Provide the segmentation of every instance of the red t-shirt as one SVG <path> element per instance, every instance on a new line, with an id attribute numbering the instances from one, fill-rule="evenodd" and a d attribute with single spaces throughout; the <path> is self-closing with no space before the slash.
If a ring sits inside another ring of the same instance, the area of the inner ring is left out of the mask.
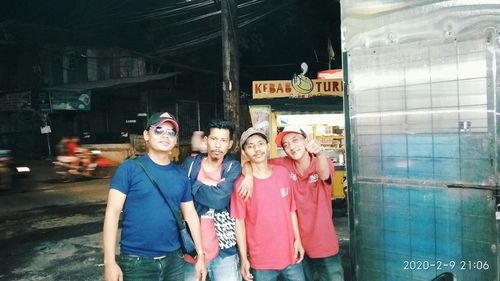
<path id="1" fill-rule="evenodd" d="M 292 181 L 294 185 L 293 192 L 297 207 L 297 214 L 301 238 L 303 246 L 307 255 L 312 258 L 321 258 L 336 255 L 339 250 L 338 238 L 332 220 L 331 191 L 331 183 L 322 181 L 316 171 L 317 158 L 313 156 L 311 161 L 311 165 L 303 175 L 299 173 L 295 166 L 293 159 L 286 157 L 271 159 L 271 163 L 284 166 L 290 171 Z M 332 162 L 328 161 L 331 175 L 334 171 L 334 167 Z"/>
<path id="2" fill-rule="evenodd" d="M 234 190 L 231 197 L 231 216 L 237 219 L 244 219 L 245 223 L 249 260 L 252 268 L 262 270 L 280 270 L 296 262 L 293 245 L 294 241 L 294 237 L 291 217 L 291 213 L 296 209 L 293 197 L 292 186 L 289 173 L 286 168 L 279 166 L 272 166 L 272 175 L 265 179 L 254 178 L 254 188 L 252 196 L 247 202 L 241 199 L 237 192 L 237 188 L 244 177 L 241 177 L 236 181 Z"/>

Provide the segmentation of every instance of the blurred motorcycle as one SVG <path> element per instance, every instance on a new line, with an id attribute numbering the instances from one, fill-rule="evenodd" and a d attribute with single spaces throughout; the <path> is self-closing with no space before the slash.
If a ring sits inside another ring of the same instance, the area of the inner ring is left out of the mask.
<path id="1" fill-rule="evenodd" d="M 117 165 L 118 164 L 102 156 L 101 150 L 90 150 L 88 155 L 79 155 L 80 158 L 78 167 L 73 167 L 72 163 L 72 159 L 65 156 L 58 156 L 57 161 L 53 161 L 54 167 L 58 180 L 62 182 L 69 182 L 81 179 L 90 178 L 98 179 L 109 178 L 112 176 Z"/>

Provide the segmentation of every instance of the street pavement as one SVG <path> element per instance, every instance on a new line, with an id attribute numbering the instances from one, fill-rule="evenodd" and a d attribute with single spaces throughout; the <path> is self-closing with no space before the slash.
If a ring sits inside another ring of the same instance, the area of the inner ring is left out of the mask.
<path id="1" fill-rule="evenodd" d="M 36 160 L 22 163 L 29 166 L 31 170 L 29 178 L 20 179 L 11 190 L 0 190 L 0 259 L 0 280 L 16 280 L 20 281 L 45 280 L 79 280 L 86 281 L 103 280 L 102 253 L 102 225 L 108 189 L 109 180 L 90 180 L 67 183 L 59 183 L 55 180 L 55 176 L 51 162 L 43 160 Z"/>
<path id="2" fill-rule="evenodd" d="M 38 160 L 27 163 L 32 170 L 30 178 L 21 180 L 11 191 L 0 191 L 0 250 L 0 280 L 34 281 L 41 280 L 71 280 L 86 281 L 103 280 L 102 243 L 102 225 L 109 183 L 109 179 L 79 181 L 70 183 L 58 183 L 55 179 L 55 175 L 50 161 Z M 348 219 L 338 211 L 334 219 L 340 243 L 340 252 L 346 276 L 346 280 L 350 280 L 349 259 L 349 231 L 347 223 Z"/>

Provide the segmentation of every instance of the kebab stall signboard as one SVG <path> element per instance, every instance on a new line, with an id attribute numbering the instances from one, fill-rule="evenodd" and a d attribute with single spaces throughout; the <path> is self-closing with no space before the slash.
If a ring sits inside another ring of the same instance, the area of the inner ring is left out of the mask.
<path id="1" fill-rule="evenodd" d="M 254 99 L 273 98 L 281 98 L 285 97 L 294 98 L 307 98 L 315 96 L 343 96 L 342 85 L 342 79 L 309 79 L 309 83 L 296 84 L 295 88 L 292 81 L 288 80 L 262 81 L 253 81 L 252 96 Z"/>
<path id="2" fill-rule="evenodd" d="M 306 63 L 302 63 L 301 68 L 302 72 L 299 74 L 294 74 L 292 80 L 264 81 L 253 81 L 252 90 L 252 96 L 254 99 L 267 98 L 281 98 L 285 97 L 294 98 L 307 98 L 315 96 L 343 96 L 342 87 L 342 79 L 311 79 L 304 75 L 307 73 L 308 67 Z"/>

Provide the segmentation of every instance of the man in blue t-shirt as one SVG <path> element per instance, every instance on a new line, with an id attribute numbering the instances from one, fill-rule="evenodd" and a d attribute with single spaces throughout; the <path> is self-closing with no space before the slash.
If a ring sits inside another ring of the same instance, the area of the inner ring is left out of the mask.
<path id="1" fill-rule="evenodd" d="M 134 160 L 126 160 L 117 170 L 111 181 L 104 223 L 103 239 L 105 275 L 105 281 L 168 280 L 177 281 L 183 279 L 184 260 L 180 247 L 180 240 L 175 217 L 160 193 L 142 169 Z M 158 184 L 170 203 L 181 212 L 191 231 L 199 257 L 195 266 L 198 280 L 205 280 L 206 272 L 202 250 L 199 219 L 193 201 L 189 180 L 185 171 L 171 162 L 169 156 L 177 141 L 179 126 L 177 122 L 168 112 L 154 114 L 148 119 L 146 128 L 143 133 L 148 149 L 147 155 L 138 158 Z M 115 251 L 120 213 L 123 212 L 119 262 L 115 258 Z"/>

